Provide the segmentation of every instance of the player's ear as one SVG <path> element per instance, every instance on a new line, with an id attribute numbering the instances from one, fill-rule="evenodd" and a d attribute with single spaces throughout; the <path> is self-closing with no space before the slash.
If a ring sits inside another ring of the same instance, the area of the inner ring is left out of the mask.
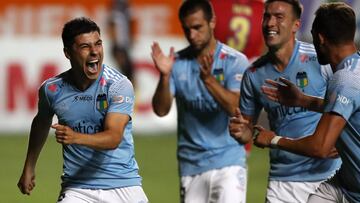
<path id="1" fill-rule="evenodd" d="M 319 33 L 317 33 L 319 41 L 319 44 L 322 45 L 326 42 L 326 39 L 323 34 Z"/>
<path id="2" fill-rule="evenodd" d="M 293 27 L 293 32 L 295 33 L 300 29 L 301 23 L 300 19 L 296 19 L 294 24 Z"/>
<path id="3" fill-rule="evenodd" d="M 64 55 L 65 53 L 66 58 L 70 59 L 70 56 L 68 48 L 64 47 L 63 49 Z"/>
<path id="4" fill-rule="evenodd" d="M 216 23 L 216 17 L 214 14 L 213 16 L 209 23 L 211 28 L 214 29 L 215 29 Z"/>

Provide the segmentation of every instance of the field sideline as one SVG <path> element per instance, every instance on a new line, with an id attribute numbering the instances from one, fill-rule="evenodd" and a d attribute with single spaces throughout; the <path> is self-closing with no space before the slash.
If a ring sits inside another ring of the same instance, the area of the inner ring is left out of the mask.
<path id="1" fill-rule="evenodd" d="M 0 135 L 0 154 L 1 152 L 0 161 L 1 165 L 0 170 L 0 180 L 1 202 L 12 203 L 44 203 L 55 202 L 60 188 L 60 178 L 62 166 L 61 146 L 55 141 L 54 136 L 50 135 L 41 154 L 37 165 L 36 178 L 36 187 L 31 196 L 21 195 L 16 185 L 23 166 L 27 145 L 28 136 L 20 135 L 11 136 L 7 135 Z M 174 132 L 173 135 L 147 136 L 135 135 L 135 142 L 136 156 L 140 169 L 140 173 L 143 178 L 143 187 L 151 203 L 175 203 L 179 202 L 178 181 L 176 157 L 176 137 Z M 249 175 L 247 203 L 260 203 L 264 202 L 265 193 L 268 168 L 268 151 L 254 148 L 248 161 L 249 167 Z"/>

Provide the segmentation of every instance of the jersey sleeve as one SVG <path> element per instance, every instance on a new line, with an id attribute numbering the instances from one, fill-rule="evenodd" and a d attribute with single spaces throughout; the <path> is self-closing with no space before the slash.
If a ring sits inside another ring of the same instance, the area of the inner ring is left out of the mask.
<path id="1" fill-rule="evenodd" d="M 250 72 L 249 70 L 244 73 L 244 74 L 241 85 L 240 104 L 239 104 L 241 112 L 246 115 L 251 116 L 255 118 L 254 120 L 256 120 L 262 108 L 262 106 L 257 103 L 256 95 L 253 84 L 252 84 L 250 76 Z"/>
<path id="2" fill-rule="evenodd" d="M 333 78 L 329 82 L 329 87 L 328 92 L 326 96 L 326 103 L 324 111 L 327 112 L 334 112 L 342 116 L 346 120 L 348 120 L 354 111 L 355 112 L 360 106 L 360 98 L 358 97 L 358 93 L 360 90 L 360 79 L 357 75 L 350 71 L 345 70 L 335 74 Z"/>
<path id="3" fill-rule="evenodd" d="M 133 113 L 135 97 L 134 96 L 134 92 L 133 87 L 131 83 L 128 79 L 122 79 L 124 80 L 116 81 L 110 85 L 109 90 L 109 92 L 108 92 L 110 100 L 109 101 L 109 107 L 108 112 L 113 112 L 125 114 L 129 115 L 131 117 Z"/>
<path id="4" fill-rule="evenodd" d="M 49 117 L 53 116 L 54 114 L 54 112 L 52 108 L 51 107 L 50 101 L 47 95 L 46 90 L 46 88 L 47 86 L 45 82 L 39 89 L 38 94 L 38 115 L 42 117 L 42 116 Z"/>
<path id="5" fill-rule="evenodd" d="M 172 70 L 169 81 L 169 86 L 170 92 L 174 97 L 176 93 L 176 90 L 174 78 L 175 77 L 173 73 L 173 72 Z"/>
<path id="6" fill-rule="evenodd" d="M 240 91 L 240 87 L 242 78 L 245 71 L 248 67 L 250 65 L 248 60 L 246 56 L 242 54 L 239 54 L 232 58 L 234 60 L 228 60 L 227 63 L 227 72 L 225 77 L 229 78 L 228 79 L 225 85 L 227 89 L 238 92 Z"/>

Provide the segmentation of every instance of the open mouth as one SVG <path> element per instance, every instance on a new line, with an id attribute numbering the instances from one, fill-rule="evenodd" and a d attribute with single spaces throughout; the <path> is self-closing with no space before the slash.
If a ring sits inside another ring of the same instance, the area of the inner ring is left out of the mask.
<path id="1" fill-rule="evenodd" d="M 97 73 L 99 69 L 99 61 L 97 60 L 92 60 L 94 61 L 90 61 L 86 63 L 87 70 L 91 73 Z"/>

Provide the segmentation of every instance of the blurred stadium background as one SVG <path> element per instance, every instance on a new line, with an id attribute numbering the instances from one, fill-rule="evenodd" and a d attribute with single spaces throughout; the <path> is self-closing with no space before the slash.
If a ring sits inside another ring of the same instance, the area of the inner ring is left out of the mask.
<path id="1" fill-rule="evenodd" d="M 39 160 L 37 170 L 37 187 L 30 197 L 21 195 L 16 186 L 22 168 L 27 146 L 27 135 L 33 117 L 36 111 L 37 88 L 44 79 L 68 69 L 70 65 L 62 53 L 61 29 L 65 21 L 77 16 L 88 16 L 97 22 L 101 28 L 105 51 L 105 63 L 112 66 L 117 66 L 110 54 L 111 44 L 108 28 L 109 11 L 112 6 L 112 0 L 107 0 L 9 0 L 0 2 L 0 46 L 2 50 L 0 56 L 0 179 L 1 202 L 18 203 L 27 202 L 42 203 L 55 201 L 59 192 L 61 171 L 62 167 L 61 146 L 56 143 L 52 131 Z M 134 62 L 136 99 L 135 115 L 133 124 L 134 128 L 136 153 L 145 190 L 151 202 L 159 203 L 178 202 L 178 182 L 176 158 L 176 114 L 174 110 L 167 116 L 163 118 L 156 117 L 151 110 L 151 100 L 158 78 L 150 57 L 150 46 L 153 41 L 158 41 L 166 51 L 173 45 L 177 51 L 187 45 L 183 37 L 181 27 L 177 19 L 177 10 L 181 0 L 172 1 L 154 0 L 130 0 L 131 27 L 133 41 L 131 45 L 130 54 Z M 263 202 L 266 185 L 268 165 L 267 150 L 253 148 L 249 161 L 249 174 L 248 203 Z M 311 41 L 310 30 L 314 12 L 321 3 L 326 1 L 301 0 L 305 9 L 302 20 L 302 26 L 297 38 L 307 41 Z M 346 0 L 356 11 L 360 12 L 360 1 L 352 0 Z M 358 13 L 358 29 L 360 29 L 360 17 Z M 266 118 L 259 121 L 265 123 Z M 356 38 L 359 39 L 358 31 Z"/>

